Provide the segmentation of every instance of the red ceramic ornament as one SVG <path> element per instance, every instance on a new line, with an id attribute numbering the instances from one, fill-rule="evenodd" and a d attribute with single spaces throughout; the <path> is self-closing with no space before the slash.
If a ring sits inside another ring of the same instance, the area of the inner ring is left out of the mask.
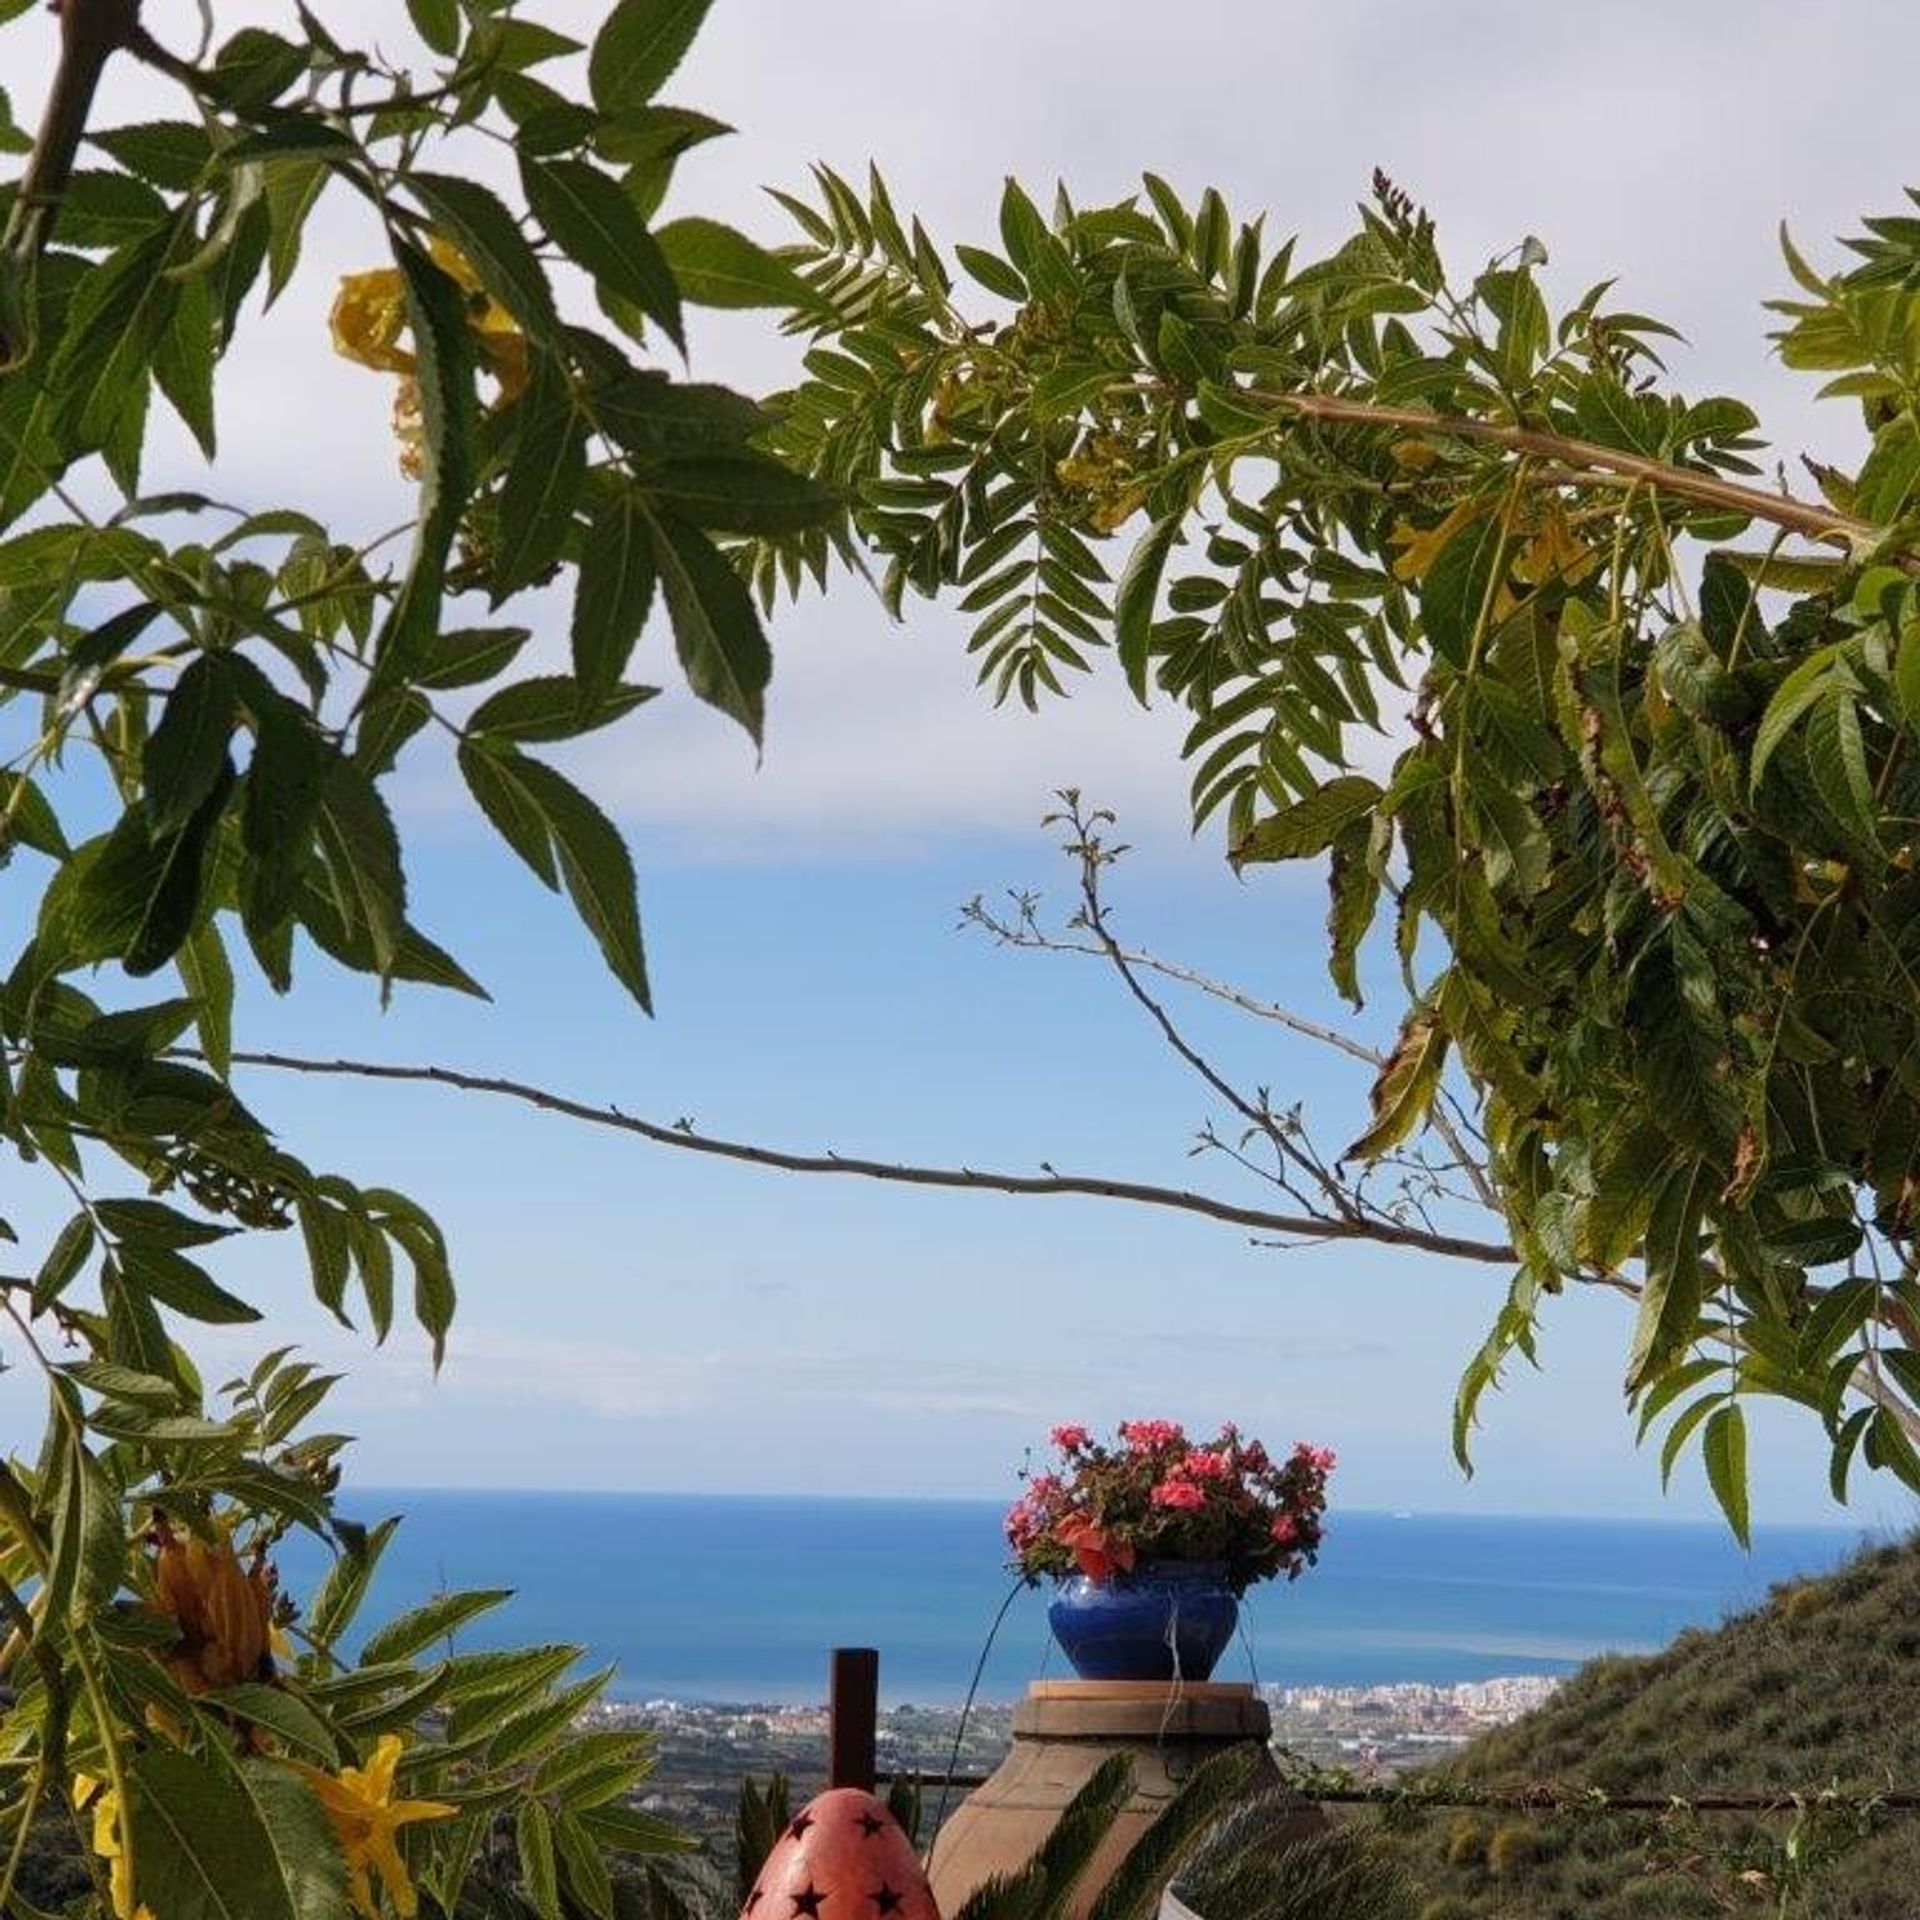
<path id="1" fill-rule="evenodd" d="M 940 1920 L 938 1907 L 912 1844 L 882 1802 L 858 1788 L 833 1788 L 816 1797 L 794 1818 L 770 1852 L 743 1907 L 741 1920 Z"/>

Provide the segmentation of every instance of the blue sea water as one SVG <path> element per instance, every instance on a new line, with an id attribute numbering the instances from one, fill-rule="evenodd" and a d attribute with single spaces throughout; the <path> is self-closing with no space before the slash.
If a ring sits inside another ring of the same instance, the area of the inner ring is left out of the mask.
<path id="1" fill-rule="evenodd" d="M 405 1515 L 384 1557 L 364 1619 L 368 1625 L 453 1587 L 513 1587 L 514 1601 L 462 1630 L 463 1647 L 580 1642 L 596 1664 L 616 1664 L 612 1698 L 799 1704 L 824 1700 L 829 1649 L 846 1644 L 879 1648 L 883 1701 L 937 1706 L 964 1699 L 1003 1603 L 1008 1604 L 979 1683 L 981 1700 L 1017 1699 L 1028 1681 L 1064 1673 L 1045 1626 L 1045 1592 L 1020 1588 L 1006 1571 L 998 1502 L 440 1491 L 361 1494 L 346 1509 L 363 1521 Z M 1464 1681 L 1506 1674 L 1567 1672 L 1598 1652 L 1651 1652 L 1687 1625 L 1709 1626 L 1764 1599 L 1771 1583 L 1832 1569 L 1863 1540 L 1854 1529 L 1763 1529 L 1747 1556 L 1717 1524 L 1347 1513 L 1334 1515 L 1319 1566 L 1296 1583 L 1256 1587 L 1243 1606 L 1243 1634 L 1215 1677 L 1282 1685 Z M 324 1553 L 307 1541 L 282 1554 L 282 1582 L 298 1596 L 324 1571 Z"/>

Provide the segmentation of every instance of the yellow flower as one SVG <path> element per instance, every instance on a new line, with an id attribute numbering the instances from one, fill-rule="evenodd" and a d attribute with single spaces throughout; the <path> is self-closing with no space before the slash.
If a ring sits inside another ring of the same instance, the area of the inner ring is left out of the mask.
<path id="1" fill-rule="evenodd" d="M 370 1874 L 376 1874 L 395 1912 L 407 1920 L 417 1913 L 417 1895 L 394 1840 L 398 1829 L 409 1823 L 452 1816 L 458 1809 L 439 1802 L 394 1800 L 394 1770 L 404 1748 L 399 1736 L 390 1733 L 380 1737 L 372 1761 L 364 1769 L 349 1766 L 332 1775 L 303 1762 L 292 1762 L 317 1795 L 346 1857 L 353 1905 L 371 1920 L 378 1916 Z"/>
<path id="2" fill-rule="evenodd" d="M 402 343 L 410 326 L 403 277 L 397 268 L 381 268 L 343 276 L 329 320 L 335 350 L 356 363 L 402 376 L 394 407 L 394 429 L 402 448 L 400 464 L 407 477 L 418 479 L 424 470 L 424 443 L 416 355 Z M 523 392 L 530 378 L 529 343 L 510 313 L 487 293 L 469 262 L 450 244 L 436 237 L 428 242 L 432 259 L 465 292 L 467 321 L 477 362 L 499 384 L 494 406 L 506 406 Z"/>
<path id="3" fill-rule="evenodd" d="M 123 1847 L 119 1825 L 120 1813 L 118 1795 L 96 1776 L 76 1771 L 70 1792 L 76 1809 L 84 1811 L 91 1804 L 93 1811 L 91 1844 L 94 1852 L 108 1862 L 112 1910 L 119 1920 L 155 1920 L 145 1903 L 134 1903 L 131 1859 Z"/>
<path id="4" fill-rule="evenodd" d="M 179 1640 L 161 1656 L 176 1680 L 188 1693 L 197 1694 L 267 1677 L 271 1671 L 273 1579 L 263 1560 L 256 1558 L 251 1568 L 243 1568 L 229 1537 L 223 1531 L 211 1542 L 192 1535 L 182 1538 L 163 1531 L 153 1562 L 154 1591 L 160 1608 L 178 1624 Z"/>
<path id="5" fill-rule="evenodd" d="M 416 364 L 414 356 L 398 345 L 409 324 L 402 277 L 398 269 L 384 268 L 343 276 L 329 322 L 335 349 L 349 359 L 379 371 L 412 374 Z"/>

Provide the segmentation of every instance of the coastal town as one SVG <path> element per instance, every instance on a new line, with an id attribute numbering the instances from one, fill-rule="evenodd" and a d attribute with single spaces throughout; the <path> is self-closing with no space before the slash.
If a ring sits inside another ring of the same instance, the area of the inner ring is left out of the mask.
<path id="1" fill-rule="evenodd" d="M 1301 1769 L 1377 1782 L 1434 1761 L 1492 1727 L 1508 1724 L 1548 1700 L 1560 1682 L 1552 1675 L 1519 1675 L 1471 1682 L 1265 1688 L 1278 1754 Z M 730 1830 L 741 1779 L 786 1775 L 797 1802 L 824 1785 L 830 1716 L 825 1705 L 709 1704 L 656 1700 L 643 1703 L 602 1703 L 592 1713 L 595 1726 L 650 1727 L 658 1737 L 658 1758 L 644 1805 L 707 1835 Z M 971 1708 L 904 1704 L 882 1709 L 875 1736 L 881 1774 L 921 1780 L 930 1816 L 945 1789 L 951 1803 L 987 1776 L 1004 1757 L 1011 1739 L 1013 1710 L 1007 1703 L 976 1704 Z"/>

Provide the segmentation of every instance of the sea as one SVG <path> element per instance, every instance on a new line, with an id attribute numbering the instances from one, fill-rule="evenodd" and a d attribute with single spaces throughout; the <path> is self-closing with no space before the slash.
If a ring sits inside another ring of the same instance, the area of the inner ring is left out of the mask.
<path id="1" fill-rule="evenodd" d="M 825 1700 L 831 1649 L 858 1645 L 879 1650 L 881 1701 L 889 1706 L 1016 1700 L 1032 1680 L 1066 1675 L 1045 1623 L 1046 1590 L 1023 1587 L 1006 1568 L 1000 1502 L 646 1494 L 420 1490 L 357 1494 L 342 1510 L 364 1522 L 402 1514 L 362 1616 L 364 1627 L 455 1588 L 512 1588 L 512 1600 L 461 1629 L 458 1645 L 470 1649 L 564 1641 L 582 1646 L 591 1665 L 616 1669 L 607 1696 L 618 1701 L 803 1705 Z M 1842 1527 L 1760 1528 L 1748 1554 L 1716 1523 L 1346 1512 L 1332 1515 L 1319 1565 L 1296 1582 L 1256 1586 L 1243 1602 L 1242 1633 L 1214 1676 L 1272 1686 L 1366 1686 L 1567 1673 L 1596 1654 L 1653 1652 L 1687 1626 L 1710 1627 L 1763 1601 L 1773 1583 L 1826 1572 L 1878 1537 Z M 298 1597 L 325 1571 L 325 1549 L 307 1538 L 288 1541 L 280 1557 L 282 1585 Z"/>

